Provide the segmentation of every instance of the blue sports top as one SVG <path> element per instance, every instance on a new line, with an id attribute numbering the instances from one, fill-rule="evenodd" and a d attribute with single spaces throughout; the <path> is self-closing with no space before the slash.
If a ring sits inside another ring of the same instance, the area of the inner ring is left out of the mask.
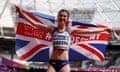
<path id="1" fill-rule="evenodd" d="M 69 49 L 70 43 L 70 37 L 69 32 L 67 27 L 64 32 L 58 32 L 58 30 L 59 29 L 55 28 L 53 36 L 53 45 L 54 49 L 61 49 L 62 50 Z"/>

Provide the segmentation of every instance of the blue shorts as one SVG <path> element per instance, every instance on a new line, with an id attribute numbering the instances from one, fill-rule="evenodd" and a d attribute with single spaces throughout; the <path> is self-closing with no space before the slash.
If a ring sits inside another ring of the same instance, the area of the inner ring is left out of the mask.
<path id="1" fill-rule="evenodd" d="M 58 71 L 63 67 L 68 64 L 69 64 L 69 60 L 50 60 L 49 64 L 50 62 L 50 66 L 51 64 L 57 72 Z"/>

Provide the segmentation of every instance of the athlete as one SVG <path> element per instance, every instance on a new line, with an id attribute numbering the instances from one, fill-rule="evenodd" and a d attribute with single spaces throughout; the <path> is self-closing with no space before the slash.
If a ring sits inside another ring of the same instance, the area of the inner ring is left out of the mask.
<path id="1" fill-rule="evenodd" d="M 96 32 L 107 31 L 105 30 L 109 31 L 113 31 L 112 30 L 111 28 L 99 28 L 95 30 L 83 29 L 78 28 L 74 27 L 72 27 L 69 23 L 69 18 L 70 14 L 69 14 L 68 10 L 64 9 L 61 9 L 58 13 L 57 17 L 57 21 L 58 25 L 56 29 L 55 27 L 43 24 L 40 23 L 35 21 L 32 19 L 22 11 L 23 10 L 19 8 L 18 10 L 20 11 L 20 14 L 22 14 L 24 18 L 31 22 L 34 25 L 41 29 L 46 30 L 50 32 L 53 38 L 53 49 L 52 54 L 49 61 L 47 72 L 70 72 L 69 56 L 68 56 L 70 41 L 71 38 L 70 37 L 74 32 L 87 33 L 87 32 L 91 33 Z"/>

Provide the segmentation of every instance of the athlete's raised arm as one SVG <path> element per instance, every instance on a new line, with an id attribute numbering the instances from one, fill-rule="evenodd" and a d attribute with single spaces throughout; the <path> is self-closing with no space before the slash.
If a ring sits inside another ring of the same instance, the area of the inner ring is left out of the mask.
<path id="1" fill-rule="evenodd" d="M 21 13 L 22 17 L 23 17 L 30 22 L 32 22 L 30 23 L 37 27 L 41 29 L 46 30 L 50 32 L 54 31 L 53 30 L 53 27 L 48 25 L 44 24 L 41 23 L 36 21 L 30 17 L 28 17 L 30 16 L 25 13 L 24 12 L 21 8 L 17 7 L 17 8 L 19 12 L 20 15 Z"/>
<path id="2" fill-rule="evenodd" d="M 81 33 L 95 33 L 99 32 L 106 31 L 112 32 L 112 29 L 110 28 L 104 28 L 92 29 L 83 29 L 75 27 L 71 27 L 71 32 L 74 33 L 76 32 Z"/>

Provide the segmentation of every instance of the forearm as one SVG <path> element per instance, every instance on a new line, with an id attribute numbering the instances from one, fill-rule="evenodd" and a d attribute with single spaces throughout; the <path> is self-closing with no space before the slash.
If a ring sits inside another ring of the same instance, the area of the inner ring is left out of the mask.
<path id="1" fill-rule="evenodd" d="M 94 33 L 106 31 L 109 29 L 106 28 L 97 28 L 99 29 L 91 30 L 91 33 Z"/>
<path id="2" fill-rule="evenodd" d="M 35 26 L 39 28 L 44 29 L 48 28 L 48 26 L 39 22 L 36 21 L 30 17 L 28 16 L 30 15 L 28 15 L 22 11 L 19 13 L 27 20 L 32 24 Z"/>
<path id="3" fill-rule="evenodd" d="M 52 33 L 53 27 L 51 26 L 45 25 L 47 24 L 43 24 L 39 22 L 38 22 L 33 19 L 28 15 L 25 13 L 23 13 L 25 12 L 21 10 L 20 13 L 23 17 L 33 25 L 41 29 L 48 31 Z"/>
<path id="4" fill-rule="evenodd" d="M 32 19 L 21 10 L 20 13 L 22 16 L 23 17 L 30 22 L 35 25 L 37 25 L 39 23 L 37 22 L 36 21 Z"/>

